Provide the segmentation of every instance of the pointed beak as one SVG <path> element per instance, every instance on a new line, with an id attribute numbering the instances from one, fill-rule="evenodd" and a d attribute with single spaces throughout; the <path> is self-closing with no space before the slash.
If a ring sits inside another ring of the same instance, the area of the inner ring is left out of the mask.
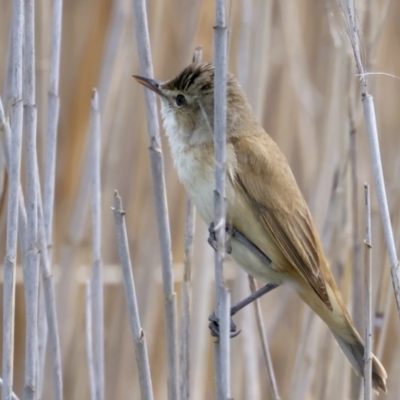
<path id="1" fill-rule="evenodd" d="M 153 79 L 145 77 L 134 75 L 133 74 L 133 78 L 134 78 L 141 84 L 153 91 L 157 94 L 163 97 L 167 97 L 166 96 L 160 89 L 160 83 L 157 81 Z"/>

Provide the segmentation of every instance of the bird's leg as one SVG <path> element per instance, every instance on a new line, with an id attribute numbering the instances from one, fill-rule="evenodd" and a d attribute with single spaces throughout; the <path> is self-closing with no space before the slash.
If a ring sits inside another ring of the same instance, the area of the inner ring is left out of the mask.
<path id="1" fill-rule="evenodd" d="M 249 304 L 253 302 L 261 297 L 267 293 L 268 293 L 279 286 L 279 284 L 271 283 L 269 283 L 264 286 L 241 301 L 231 308 L 231 316 L 235 315 L 237 312 Z"/>
<path id="2" fill-rule="evenodd" d="M 230 254 L 232 250 L 230 239 L 233 237 L 243 244 L 259 258 L 268 265 L 272 264 L 271 259 L 254 244 L 249 240 L 240 232 L 231 226 L 226 224 L 226 231 L 230 233 L 227 246 L 227 253 Z M 230 313 L 231 317 L 246 306 L 272 290 L 279 286 L 278 284 L 269 283 L 264 286 L 231 308 Z M 214 311 L 209 318 L 210 323 L 209 327 L 212 336 L 219 337 L 219 319 Z M 212 246 L 215 251 L 217 251 L 217 246 L 214 225 L 212 222 L 209 228 L 209 234 L 208 243 Z M 240 332 L 236 332 L 236 326 L 231 318 L 231 338 L 237 336 Z"/>
<path id="3" fill-rule="evenodd" d="M 234 315 L 240 310 L 246 306 L 279 286 L 278 284 L 269 283 L 267 284 L 238 303 L 230 309 L 230 316 L 232 317 Z M 214 311 L 209 317 L 209 328 L 212 336 L 219 337 L 219 319 Z M 231 338 L 236 337 L 241 331 L 236 332 L 236 326 L 231 318 L 230 326 Z"/>
<path id="4" fill-rule="evenodd" d="M 272 262 L 270 258 L 263 252 L 252 242 L 245 236 L 240 232 L 234 228 L 231 228 L 231 236 L 243 244 L 259 258 L 263 261 L 269 266 L 273 263 Z"/>
<path id="5" fill-rule="evenodd" d="M 214 251 L 218 251 L 218 244 L 217 240 L 215 226 L 213 221 L 208 228 L 209 232 L 208 242 L 210 245 L 214 250 Z M 226 233 L 225 246 L 225 250 L 227 254 L 230 254 L 232 250 L 231 241 L 232 234 L 233 230 L 232 226 L 226 223 L 225 228 Z"/>
<path id="6" fill-rule="evenodd" d="M 231 254 L 232 249 L 231 242 L 231 238 L 233 237 L 244 245 L 258 257 L 268 265 L 271 265 L 272 263 L 271 259 L 263 252 L 253 243 L 245 236 L 240 232 L 232 226 L 226 223 L 226 231 L 228 234 L 226 240 L 226 253 Z M 215 229 L 213 221 L 209 227 L 209 233 L 208 242 L 213 249 L 217 252 L 217 241 Z"/>

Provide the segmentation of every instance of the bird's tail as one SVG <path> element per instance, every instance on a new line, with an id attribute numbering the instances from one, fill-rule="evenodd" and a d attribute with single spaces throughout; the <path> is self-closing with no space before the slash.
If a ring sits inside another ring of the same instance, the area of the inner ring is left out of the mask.
<path id="1" fill-rule="evenodd" d="M 330 329 L 341 349 L 358 375 L 364 376 L 364 342 L 349 320 L 347 326 L 349 327 L 345 331 L 341 330 L 336 330 Z M 387 392 L 386 384 L 387 374 L 384 367 L 376 357 L 372 354 L 372 383 L 374 391 L 378 393 L 379 389 L 385 393 Z"/>
<path id="2" fill-rule="evenodd" d="M 339 292 L 330 286 L 335 284 L 331 282 L 331 285 L 327 287 L 332 307 L 332 311 L 313 293 L 309 290 L 302 291 L 298 292 L 303 299 L 321 318 L 328 326 L 344 354 L 347 358 L 358 375 L 364 376 L 364 343 L 354 326 L 342 300 Z M 385 394 L 387 392 L 386 385 L 387 374 L 385 369 L 377 358 L 373 354 L 372 359 L 372 382 L 374 391 L 382 390 Z"/>

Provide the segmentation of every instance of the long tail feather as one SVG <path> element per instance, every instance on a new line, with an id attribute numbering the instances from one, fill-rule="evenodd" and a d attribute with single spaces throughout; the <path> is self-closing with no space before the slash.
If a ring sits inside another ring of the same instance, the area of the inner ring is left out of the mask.
<path id="1" fill-rule="evenodd" d="M 352 338 L 349 340 L 347 333 L 344 338 L 340 333 L 332 331 L 333 335 L 338 343 L 343 352 L 351 364 L 353 368 L 358 375 L 364 376 L 364 344 L 359 335 L 352 326 L 348 326 L 353 332 Z M 373 388 L 377 393 L 379 389 L 385 393 L 387 392 L 386 384 L 387 374 L 384 368 L 378 359 L 373 354 L 372 367 L 372 378 Z"/>

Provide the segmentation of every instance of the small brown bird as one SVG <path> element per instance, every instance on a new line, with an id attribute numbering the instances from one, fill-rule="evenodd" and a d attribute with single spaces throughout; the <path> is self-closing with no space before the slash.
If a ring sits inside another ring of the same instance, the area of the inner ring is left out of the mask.
<path id="1" fill-rule="evenodd" d="M 231 256 L 250 274 L 258 279 L 278 285 L 286 283 L 292 286 L 299 295 L 320 317 L 327 325 L 357 374 L 363 375 L 364 359 L 364 345 L 350 318 L 332 274 L 309 210 L 286 159 L 276 144 L 258 123 L 242 89 L 233 75 L 229 74 L 227 80 L 227 223 L 242 234 L 270 259 L 270 264 L 258 256 L 233 236 Z M 168 137 L 174 163 L 180 179 L 205 222 L 210 225 L 213 221 L 214 159 L 213 128 L 214 110 L 214 66 L 207 63 L 192 63 L 175 78 L 163 83 L 148 78 L 135 76 L 138 81 L 158 94 L 161 100 L 161 110 L 165 131 Z M 374 389 L 386 392 L 386 371 L 377 358 L 373 356 L 372 378 Z"/>

